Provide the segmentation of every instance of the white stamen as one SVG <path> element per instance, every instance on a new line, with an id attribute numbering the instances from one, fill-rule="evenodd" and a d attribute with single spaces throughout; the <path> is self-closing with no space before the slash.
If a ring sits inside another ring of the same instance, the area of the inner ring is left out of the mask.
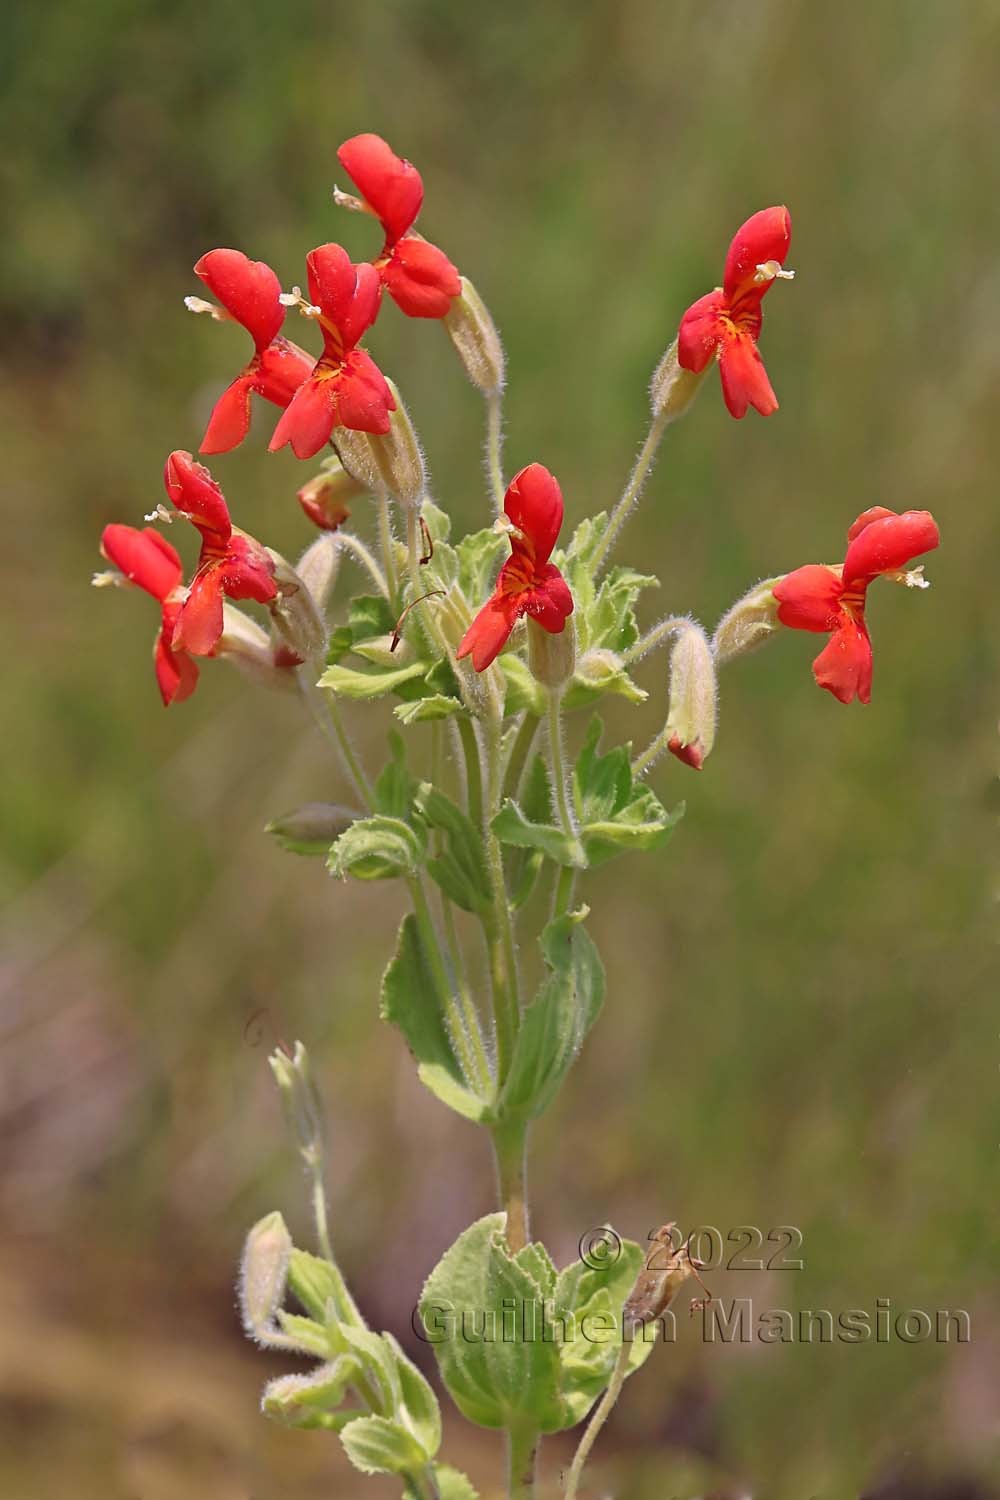
<path id="1" fill-rule="evenodd" d="M 231 321 L 231 315 L 223 308 L 207 300 L 195 295 L 184 296 L 184 304 L 189 311 L 198 314 L 207 314 L 217 321 Z"/>
<path id="2" fill-rule="evenodd" d="M 121 573 L 114 569 L 110 569 L 93 573 L 91 584 L 94 588 L 114 587 L 121 587 L 126 585 L 127 581 Z"/>
<path id="3" fill-rule="evenodd" d="M 167 524 L 171 524 L 175 518 L 176 513 L 170 510 L 160 502 L 151 512 L 144 515 L 145 522 L 162 522 Z"/>
<path id="4" fill-rule="evenodd" d="M 755 274 L 753 280 L 758 284 L 769 282 L 775 279 L 794 279 L 796 273 L 792 270 L 784 269 L 778 261 L 772 259 L 756 266 Z"/>
<path id="5" fill-rule="evenodd" d="M 345 208 L 355 212 L 370 212 L 367 204 L 357 196 L 344 192 L 335 185 L 332 189 L 332 196 L 336 206 Z"/>
<path id="6" fill-rule="evenodd" d="M 300 287 L 293 286 L 290 293 L 280 293 L 279 300 L 282 305 L 289 308 L 297 307 L 303 316 L 314 318 L 321 316 L 322 310 L 319 306 L 307 302 L 303 295 Z"/>
<path id="7" fill-rule="evenodd" d="M 920 565 L 913 569 L 885 575 L 891 580 L 909 588 L 925 589 L 930 587 L 930 582 L 924 575 L 924 566 Z"/>

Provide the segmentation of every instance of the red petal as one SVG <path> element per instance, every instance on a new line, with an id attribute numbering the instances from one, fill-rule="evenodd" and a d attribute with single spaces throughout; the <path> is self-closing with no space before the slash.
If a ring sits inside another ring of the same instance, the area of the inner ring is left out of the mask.
<path id="1" fill-rule="evenodd" d="M 541 464 L 534 463 L 524 468 L 513 478 L 506 491 L 504 502 L 505 513 L 527 541 L 527 549 L 514 538 L 512 543 L 515 553 L 527 551 L 536 571 L 547 563 L 555 544 L 563 520 L 564 508 L 560 486 L 554 476 Z"/>
<path id="2" fill-rule="evenodd" d="M 164 607 L 162 623 L 154 645 L 154 669 L 164 706 L 187 699 L 193 692 L 198 682 L 199 670 L 197 664 L 186 654 L 174 651 L 170 643 L 174 630 L 179 606 L 173 605 Z"/>
<path id="3" fill-rule="evenodd" d="M 548 632 L 555 634 L 562 633 L 566 620 L 573 613 L 574 603 L 569 587 L 560 571 L 550 563 L 544 570 L 535 586 L 521 594 L 520 613 L 526 613 Z"/>
<path id="4" fill-rule="evenodd" d="M 259 352 L 277 336 L 284 320 L 285 310 L 279 300 L 281 288 L 277 275 L 266 263 L 252 261 L 240 251 L 223 248 L 214 250 L 201 257 L 194 268 L 196 274 L 230 313 L 251 334 Z"/>
<path id="5" fill-rule="evenodd" d="M 423 187 L 419 172 L 407 161 L 397 156 L 382 138 L 374 134 L 362 134 L 347 140 L 338 150 L 338 158 L 364 198 L 380 219 L 388 239 L 394 241 L 406 233 L 416 219 L 422 205 Z"/>
<path id="6" fill-rule="evenodd" d="M 829 632 L 839 628 L 842 616 L 841 602 L 843 586 L 836 573 L 831 568 L 821 565 L 806 565 L 788 574 L 774 585 L 773 593 L 779 604 L 778 619 L 788 627 L 817 632 Z"/>
<path id="7" fill-rule="evenodd" d="M 234 532 L 220 569 L 222 590 L 231 600 L 250 599 L 260 603 L 268 603 L 276 597 L 275 569 L 273 561 L 265 548 L 253 538 L 239 532 Z"/>
<path id="8" fill-rule="evenodd" d="M 312 355 L 286 339 L 278 338 L 260 354 L 255 390 L 268 401 L 282 408 L 287 407 L 296 391 L 312 373 L 316 363 Z"/>
<path id="9" fill-rule="evenodd" d="M 395 402 L 384 376 L 370 356 L 364 350 L 354 350 L 346 359 L 341 370 L 336 377 L 336 399 L 335 424 L 354 430 L 380 434 L 388 433 L 390 426 L 390 412 L 395 409 Z"/>
<path id="10" fill-rule="evenodd" d="M 722 292 L 717 290 L 702 297 L 688 308 L 681 320 L 678 335 L 678 361 L 681 367 L 697 374 L 704 369 L 717 350 L 725 328 L 720 315 L 725 304 Z"/>
<path id="11" fill-rule="evenodd" d="M 223 608 L 222 579 L 217 565 L 206 568 L 193 581 L 188 598 L 181 607 L 174 628 L 171 644 L 174 651 L 186 651 L 197 656 L 208 656 L 212 654 L 223 632 Z"/>
<path id="12" fill-rule="evenodd" d="M 307 256 L 307 270 L 310 299 L 321 307 L 325 319 L 336 327 L 335 335 L 326 327 L 323 331 L 328 353 L 336 355 L 353 348 L 377 315 L 381 293 L 381 280 L 374 266 L 367 263 L 354 265 L 344 249 L 339 244 L 329 243 L 312 250 Z"/>
<path id="13" fill-rule="evenodd" d="M 251 417 L 251 394 L 256 387 L 257 379 L 254 370 L 246 370 L 221 394 L 213 409 L 199 451 L 204 454 L 226 453 L 240 444 L 246 436 L 249 429 Z"/>
<path id="14" fill-rule="evenodd" d="M 750 291 L 759 296 L 764 295 L 771 283 L 755 284 L 754 278 L 758 265 L 773 260 L 783 264 L 790 246 L 791 226 L 790 216 L 785 206 L 777 206 L 757 212 L 742 225 L 732 240 L 726 259 L 723 287 L 727 301 L 731 304 Z"/>
<path id="15" fill-rule="evenodd" d="M 899 571 L 914 558 L 937 547 L 939 543 L 939 530 L 931 514 L 925 511 L 908 511 L 899 515 L 889 514 L 866 525 L 850 543 L 845 558 L 843 574 L 845 588 L 867 583 L 880 573 Z"/>
<path id="16" fill-rule="evenodd" d="M 678 759 L 695 770 L 702 770 L 704 762 L 704 755 L 702 743 L 699 738 L 690 744 L 683 744 L 679 735 L 675 733 L 668 742 L 668 750 Z"/>
<path id="17" fill-rule="evenodd" d="M 870 702 L 872 675 L 872 653 L 870 640 L 863 622 L 845 613 L 827 645 L 813 662 L 813 674 L 818 685 L 829 691 L 842 703 L 850 703 L 855 696 L 863 703 Z"/>
<path id="18" fill-rule="evenodd" d="M 195 461 L 190 453 L 183 450 L 177 450 L 170 454 L 165 464 L 164 481 L 167 493 L 175 507 L 189 518 L 204 533 L 210 533 L 213 541 L 224 545 L 231 533 L 231 521 L 223 493 L 207 468 Z"/>
<path id="19" fill-rule="evenodd" d="M 729 333 L 722 344 L 720 354 L 720 372 L 724 399 L 730 414 L 737 419 L 743 418 L 751 405 L 764 417 L 778 409 L 778 403 L 755 342 L 749 333 L 734 331 Z"/>
<path id="20" fill-rule="evenodd" d="M 269 444 L 269 451 L 275 451 L 290 443 L 296 457 L 302 459 L 312 457 L 328 442 L 335 423 L 336 396 L 333 374 L 315 374 L 300 387 L 280 419 Z"/>
<path id="21" fill-rule="evenodd" d="M 481 672 L 491 665 L 507 641 L 522 611 L 519 605 L 518 596 L 504 594 L 498 591 L 489 599 L 476 616 L 465 634 L 456 654 L 459 659 L 471 653 L 473 666 L 477 672 Z"/>
<path id="22" fill-rule="evenodd" d="M 180 556 L 170 543 L 152 527 L 141 530 L 123 524 L 110 524 L 103 529 L 101 550 L 104 557 L 115 565 L 131 582 L 162 602 L 182 582 L 183 572 Z"/>
<path id="23" fill-rule="evenodd" d="M 852 541 L 869 525 L 875 521 L 887 517 L 897 515 L 898 513 L 886 507 L 876 506 L 870 508 L 857 517 L 849 529 L 847 535 L 848 542 Z"/>
<path id="24" fill-rule="evenodd" d="M 409 236 L 399 241 L 382 272 L 384 282 L 390 294 L 404 313 L 412 317 L 439 318 L 448 314 L 452 300 L 461 293 L 461 279 L 456 267 L 439 248 L 419 238 Z"/>

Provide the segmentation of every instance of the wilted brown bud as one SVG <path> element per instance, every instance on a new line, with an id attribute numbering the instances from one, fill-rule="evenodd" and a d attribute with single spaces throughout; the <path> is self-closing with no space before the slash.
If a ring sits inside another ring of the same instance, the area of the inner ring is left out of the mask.
<path id="1" fill-rule="evenodd" d="M 461 295 L 453 299 L 443 322 L 469 379 L 485 396 L 496 395 L 502 390 L 505 378 L 505 357 L 498 331 L 487 307 L 470 281 L 461 277 Z"/>
<path id="2" fill-rule="evenodd" d="M 343 465 L 339 458 L 329 458 L 323 465 L 322 472 L 310 479 L 297 493 L 298 500 L 307 517 L 323 531 L 335 531 L 350 517 L 350 504 L 357 498 L 365 494 L 366 489 Z"/>
<path id="3" fill-rule="evenodd" d="M 651 1236 L 652 1246 L 644 1265 L 623 1308 L 623 1320 L 626 1326 L 657 1319 L 668 1309 L 684 1282 L 693 1276 L 699 1280 L 697 1265 L 691 1257 L 687 1243 L 674 1248 L 674 1238 L 678 1237 L 676 1224 L 671 1222 L 661 1227 Z"/>
<path id="4" fill-rule="evenodd" d="M 283 847 L 294 853 L 325 856 L 333 843 L 350 825 L 358 815 L 347 808 L 336 804 L 313 802 L 304 805 L 271 821 L 264 830 L 273 835 Z"/>
<path id="5" fill-rule="evenodd" d="M 276 631 L 290 651 L 302 663 L 325 653 L 328 635 L 322 612 L 302 577 L 281 555 L 271 549 L 267 549 L 275 567 L 275 580 L 278 590 L 277 597 L 270 607 Z M 327 545 L 336 545 L 331 539 L 320 538 Z"/>
<path id="6" fill-rule="evenodd" d="M 686 412 L 693 402 L 710 365 L 697 374 L 683 369 L 678 362 L 676 339 L 669 347 L 654 372 L 650 385 L 650 397 L 653 417 L 665 417 L 668 422 L 675 420 Z"/>

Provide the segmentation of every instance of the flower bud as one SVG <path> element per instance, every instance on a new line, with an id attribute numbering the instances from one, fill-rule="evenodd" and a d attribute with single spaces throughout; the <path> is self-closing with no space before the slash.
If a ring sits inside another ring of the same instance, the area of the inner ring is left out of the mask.
<path id="1" fill-rule="evenodd" d="M 365 487 L 346 469 L 338 458 L 330 458 L 324 462 L 321 472 L 306 483 L 297 493 L 298 500 L 307 517 L 323 531 L 336 531 L 350 516 L 350 505 L 353 500 L 366 493 Z"/>
<path id="2" fill-rule="evenodd" d="M 460 295 L 452 300 L 450 308 L 442 321 L 470 381 L 486 396 L 497 395 L 503 388 L 505 377 L 505 358 L 498 331 L 487 307 L 470 281 L 462 276 Z"/>
<path id="3" fill-rule="evenodd" d="M 358 815 L 346 807 L 312 801 L 267 823 L 265 831 L 275 836 L 282 847 L 292 852 L 307 855 L 327 855 L 332 844 L 350 825 Z"/>
<path id="4" fill-rule="evenodd" d="M 290 1426 L 301 1428 L 334 1427 L 340 1425 L 333 1414 L 343 1401 L 349 1386 L 359 1374 L 359 1363 L 352 1355 L 340 1355 L 332 1362 L 320 1366 L 308 1375 L 286 1375 L 270 1381 L 263 1391 L 260 1408 L 267 1415 Z"/>
<path id="5" fill-rule="evenodd" d="M 780 579 L 772 578 L 756 585 L 735 604 L 721 619 L 715 631 L 712 642 L 713 654 L 718 665 L 739 656 L 747 655 L 763 644 L 778 628 L 778 603 L 774 596 L 773 587 Z"/>
<path id="6" fill-rule="evenodd" d="M 672 422 L 684 414 L 691 405 L 710 366 L 711 362 L 702 371 L 695 373 L 682 368 L 678 361 L 676 338 L 669 347 L 654 372 L 650 385 L 650 398 L 653 417 L 665 417 L 667 422 Z"/>
<path id="7" fill-rule="evenodd" d="M 266 549 L 274 564 L 274 575 L 278 593 L 270 608 L 277 633 L 300 663 L 325 654 L 328 637 L 326 624 L 310 590 L 302 578 L 281 555 L 271 549 Z"/>
<path id="8" fill-rule="evenodd" d="M 341 547 L 335 536 L 328 531 L 316 538 L 299 559 L 294 570 L 308 590 L 319 614 L 323 616 L 337 579 L 341 557 Z"/>
<path id="9" fill-rule="evenodd" d="M 385 487 L 373 448 L 373 439 L 371 434 L 342 427 L 336 427 L 331 438 L 344 471 L 359 485 L 362 492 L 376 494 Z"/>
<path id="10" fill-rule="evenodd" d="M 562 630 L 556 634 L 547 631 L 529 617 L 527 621 L 528 659 L 531 672 L 536 681 L 551 689 L 559 690 L 573 677 L 576 664 L 576 635 L 572 617 L 568 618 Z"/>
<path id="11" fill-rule="evenodd" d="M 671 654 L 668 716 L 664 732 L 668 749 L 678 758 L 695 769 L 701 769 L 714 744 L 717 715 L 717 690 L 715 669 L 711 646 L 702 628 L 693 621 L 683 621 Z"/>
<path id="12" fill-rule="evenodd" d="M 296 686 L 294 671 L 276 657 L 271 640 L 256 622 L 228 602 L 223 605 L 223 633 L 212 655 L 229 662 L 247 678 L 256 684 L 273 690 L 286 691 L 294 690 Z"/>
<path id="13" fill-rule="evenodd" d="M 312 1079 L 308 1055 L 302 1043 L 297 1040 L 292 1056 L 279 1047 L 268 1059 L 280 1093 L 282 1106 L 289 1126 L 304 1156 L 311 1161 L 322 1150 L 324 1137 L 322 1107 L 318 1092 Z"/>
<path id="14" fill-rule="evenodd" d="M 395 410 L 391 413 L 389 433 L 371 436 L 372 451 L 382 479 L 382 487 L 402 503 L 409 506 L 418 506 L 425 492 L 427 480 L 422 451 L 407 410 L 397 387 L 390 379 L 388 384 L 396 404 Z"/>
<path id="15" fill-rule="evenodd" d="M 246 1239 L 240 1268 L 238 1294 L 243 1323 L 249 1336 L 263 1344 L 282 1339 L 275 1320 L 284 1298 L 292 1247 L 292 1241 L 281 1214 L 274 1212 L 261 1219 L 250 1231 Z"/>

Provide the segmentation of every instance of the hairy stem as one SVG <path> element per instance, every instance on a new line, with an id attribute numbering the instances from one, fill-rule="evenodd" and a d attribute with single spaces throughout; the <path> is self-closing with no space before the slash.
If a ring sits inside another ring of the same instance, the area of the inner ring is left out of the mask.
<path id="1" fill-rule="evenodd" d="M 578 837 L 579 830 L 571 802 L 564 752 L 561 712 L 561 693 L 550 689 L 548 696 L 548 740 L 555 807 L 563 832 L 573 838 Z"/>
<path id="2" fill-rule="evenodd" d="M 505 490 L 502 466 L 502 391 L 496 391 L 486 397 L 487 416 L 486 465 L 489 482 L 495 509 L 498 515 L 502 512 Z"/>
<path id="3" fill-rule="evenodd" d="M 484 820 L 487 862 L 493 897 L 493 911 L 487 925 L 497 1038 L 497 1082 L 501 1087 L 509 1069 L 519 1023 L 518 979 L 515 942 L 501 847 L 491 823 L 500 809 L 503 786 L 501 739 L 502 722 L 498 713 L 491 713 L 485 727 L 487 802 Z"/>
<path id="4" fill-rule="evenodd" d="M 408 881 L 415 916 L 425 954 L 443 1005 L 449 1034 L 453 1043 L 465 1078 L 474 1087 L 479 1077 L 478 1053 L 485 1055 L 480 1034 L 478 1052 L 469 1030 L 469 1018 L 463 1011 L 443 957 L 423 883 L 416 875 Z M 472 1021 L 478 1033 L 478 1020 L 473 1016 Z"/>
<path id="5" fill-rule="evenodd" d="M 491 1133 L 497 1174 L 499 1200 L 507 1217 L 506 1236 L 511 1253 L 515 1253 L 531 1240 L 527 1187 L 527 1152 L 528 1122 L 515 1121 L 496 1126 Z"/>
<path id="6" fill-rule="evenodd" d="M 505 791 L 507 796 L 516 799 L 519 794 L 522 777 L 537 735 L 540 719 L 526 711 L 514 740 L 508 757 L 505 776 Z"/>
<path id="7" fill-rule="evenodd" d="M 667 616 L 655 624 L 645 635 L 623 654 L 622 661 L 625 666 L 634 663 L 662 644 L 680 628 L 691 623 L 688 617 Z"/>
<path id="8" fill-rule="evenodd" d="M 535 1490 L 538 1451 L 540 1444 L 538 1432 L 533 1428 L 512 1428 L 507 1433 L 508 1485 L 507 1490 L 508 1500 L 531 1500 Z"/>
<path id="9" fill-rule="evenodd" d="M 366 569 L 379 592 L 388 598 L 389 590 L 386 578 L 369 548 L 354 533 L 338 532 L 337 537 L 339 547 L 354 557 L 357 562 Z"/>
<path id="10" fill-rule="evenodd" d="M 580 1479 L 592 1448 L 619 1397 L 626 1377 L 631 1345 L 628 1341 L 623 1340 L 608 1388 L 590 1420 L 580 1442 L 566 1478 L 564 1494 L 566 1500 L 576 1500 Z"/>
<path id="11" fill-rule="evenodd" d="M 342 721 L 337 703 L 333 696 L 326 694 L 313 683 L 308 675 L 309 667 L 299 669 L 297 676 L 300 692 L 320 731 L 334 747 L 346 773 L 357 795 L 367 810 L 373 805 L 373 788 L 354 750 Z"/>
<path id="12" fill-rule="evenodd" d="M 395 553 L 395 543 L 392 532 L 390 509 L 390 503 L 387 495 L 383 492 L 377 496 L 377 510 L 380 544 L 390 600 L 394 609 L 398 610 L 400 606 L 399 579 Z"/>
<path id="13" fill-rule="evenodd" d="M 607 529 L 595 555 L 593 567 L 594 578 L 600 573 L 617 539 L 619 532 L 637 500 L 654 462 L 658 448 L 669 419 L 668 412 L 662 412 L 653 418 L 646 437 L 622 494 L 611 514 Z"/>

